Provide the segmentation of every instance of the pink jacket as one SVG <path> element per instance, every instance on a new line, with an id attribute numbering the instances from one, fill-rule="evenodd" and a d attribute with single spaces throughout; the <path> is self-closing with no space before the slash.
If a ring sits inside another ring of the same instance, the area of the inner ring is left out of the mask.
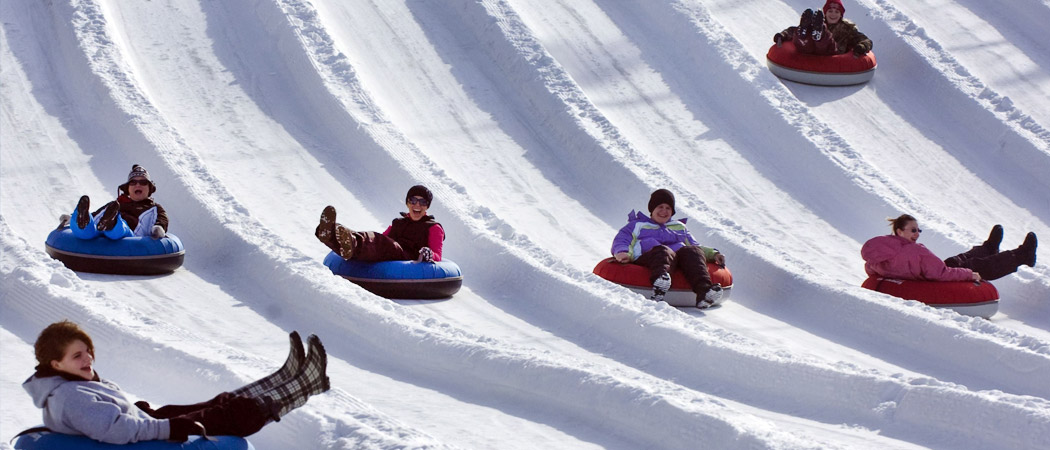
<path id="1" fill-rule="evenodd" d="M 951 268 L 946 266 L 943 261 L 930 251 L 923 245 L 895 235 L 885 235 L 870 239 L 862 246 L 861 255 L 866 262 L 865 269 L 868 275 L 895 279 L 941 281 L 967 281 L 972 280 L 972 270 L 964 268 Z"/>

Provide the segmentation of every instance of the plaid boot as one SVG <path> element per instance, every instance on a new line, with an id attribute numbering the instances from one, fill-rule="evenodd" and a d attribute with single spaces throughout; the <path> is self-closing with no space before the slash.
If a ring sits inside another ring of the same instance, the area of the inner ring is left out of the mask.
<path id="1" fill-rule="evenodd" d="M 231 392 L 234 395 L 258 398 L 268 391 L 287 382 L 299 373 L 305 362 L 306 354 L 299 334 L 295 330 L 289 334 L 290 346 L 290 351 L 286 361 L 282 367 L 272 374 L 245 386 Z"/>
<path id="2" fill-rule="evenodd" d="M 270 408 L 272 418 L 276 421 L 291 411 L 305 404 L 310 396 L 325 392 L 330 389 L 330 381 L 326 374 L 327 358 L 324 347 L 319 338 L 311 334 L 308 338 L 309 353 L 306 363 L 295 377 L 285 383 L 270 390 L 260 397 Z"/>

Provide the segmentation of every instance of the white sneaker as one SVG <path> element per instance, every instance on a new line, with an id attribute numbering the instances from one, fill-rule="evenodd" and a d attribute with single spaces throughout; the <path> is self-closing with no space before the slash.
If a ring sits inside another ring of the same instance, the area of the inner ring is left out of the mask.
<path id="1" fill-rule="evenodd" d="M 671 286 L 671 276 L 666 272 L 653 282 L 653 294 L 649 299 L 660 302 L 664 300 L 664 296 Z"/>
<path id="2" fill-rule="evenodd" d="M 710 288 L 710 289 L 706 294 L 703 299 L 697 302 L 697 308 L 706 308 L 714 305 L 718 303 L 721 299 L 724 293 L 722 287 L 717 283 Z"/>

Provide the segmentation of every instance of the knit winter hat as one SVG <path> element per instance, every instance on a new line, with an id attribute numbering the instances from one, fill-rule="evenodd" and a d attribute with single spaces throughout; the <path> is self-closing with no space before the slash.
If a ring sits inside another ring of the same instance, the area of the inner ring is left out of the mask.
<path id="1" fill-rule="evenodd" d="M 829 6 L 836 6 L 844 17 L 845 9 L 841 0 L 828 0 L 822 9 L 826 16 Z"/>
<path id="2" fill-rule="evenodd" d="M 149 183 L 150 187 L 149 194 L 151 195 L 156 191 L 156 187 L 151 178 L 147 170 L 140 165 L 134 164 L 127 178 L 128 181 L 118 187 L 120 191 L 126 194 L 128 193 L 128 182 L 133 179 L 139 177 L 146 179 Z"/>
<path id="3" fill-rule="evenodd" d="M 424 186 L 420 185 L 415 185 L 409 189 L 405 199 L 406 204 L 411 197 L 418 196 L 423 198 L 426 200 L 428 207 L 432 202 L 433 198 L 433 194 L 429 189 Z"/>
<path id="4" fill-rule="evenodd" d="M 666 189 L 658 189 L 652 193 L 648 205 L 649 212 L 651 213 L 661 204 L 668 204 L 672 210 L 672 215 L 675 215 L 675 198 L 672 192 Z"/>

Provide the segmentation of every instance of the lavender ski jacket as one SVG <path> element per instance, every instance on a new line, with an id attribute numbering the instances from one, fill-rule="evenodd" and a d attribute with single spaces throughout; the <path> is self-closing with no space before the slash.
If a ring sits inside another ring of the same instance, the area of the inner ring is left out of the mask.
<path id="1" fill-rule="evenodd" d="M 632 262 L 646 252 L 659 245 L 665 245 L 673 251 L 677 251 L 686 245 L 699 245 L 685 226 L 687 219 L 677 220 L 673 219 L 662 225 L 655 222 L 649 217 L 643 213 L 632 210 L 628 215 L 628 224 L 621 228 L 615 237 L 611 250 L 614 255 L 620 252 L 627 252 Z M 705 253 L 709 253 L 708 249 L 704 247 Z"/>
<path id="2" fill-rule="evenodd" d="M 895 235 L 885 235 L 870 239 L 862 246 L 861 255 L 865 262 L 865 270 L 868 276 L 910 280 L 945 281 L 972 281 L 972 270 L 964 268 L 955 268 L 947 267 L 944 262 L 923 245 Z"/>

